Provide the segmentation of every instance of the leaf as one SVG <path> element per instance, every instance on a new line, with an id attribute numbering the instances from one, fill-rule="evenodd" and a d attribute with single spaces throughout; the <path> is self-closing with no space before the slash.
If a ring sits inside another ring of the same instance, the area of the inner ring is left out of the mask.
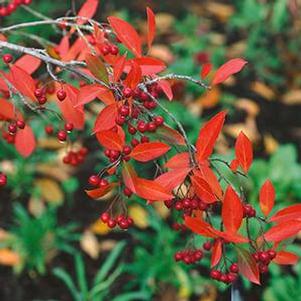
<path id="1" fill-rule="evenodd" d="M 170 82 L 166 80 L 160 80 L 159 82 L 158 80 L 158 85 L 160 86 L 164 93 L 170 101 L 173 99 L 173 93 Z"/>
<path id="2" fill-rule="evenodd" d="M 95 122 L 93 130 L 93 133 L 96 133 L 100 131 L 103 131 L 112 129 L 116 124 L 115 119 L 116 121 L 117 114 L 117 112 L 118 114 L 116 105 L 115 103 L 105 107 L 98 115 Z"/>
<path id="3" fill-rule="evenodd" d="M 167 142 L 167 143 L 179 145 L 185 145 L 185 141 L 183 136 L 177 131 L 165 125 L 162 125 L 157 128 L 156 133 L 155 133 L 158 138 L 163 140 Z"/>
<path id="4" fill-rule="evenodd" d="M 219 237 L 223 238 L 225 241 L 234 243 L 238 244 L 239 243 L 248 243 L 249 241 L 249 239 L 239 234 L 240 233 L 224 232 L 218 231 L 216 230 Z"/>
<path id="5" fill-rule="evenodd" d="M 162 186 L 158 183 L 152 180 L 149 180 L 137 177 L 135 180 L 136 194 L 140 197 L 147 200 L 154 201 L 163 201 L 171 199 L 175 196 L 168 192 L 166 188 Z"/>
<path id="6" fill-rule="evenodd" d="M 64 195 L 62 190 L 60 186 L 55 180 L 47 178 L 40 178 L 35 181 L 35 185 L 39 188 L 39 191 L 41 195 L 47 202 L 54 204 L 60 204 L 62 203 L 64 199 Z"/>
<path id="7" fill-rule="evenodd" d="M 289 221 L 283 222 L 274 226 L 267 231 L 264 235 L 265 240 L 268 241 L 275 242 L 279 242 L 289 238 L 298 234 L 298 233 L 301 229 L 301 221 L 299 220 L 291 220 Z"/>
<path id="8" fill-rule="evenodd" d="M 148 212 L 142 206 L 138 205 L 134 205 L 129 207 L 129 216 L 134 220 L 134 224 L 139 228 L 144 229 L 148 227 L 149 225 L 149 219 Z"/>
<path id="9" fill-rule="evenodd" d="M 269 219 L 273 222 L 283 222 L 295 219 L 301 219 L 301 204 L 294 204 L 296 205 L 292 205 L 280 210 Z"/>
<path id="10" fill-rule="evenodd" d="M 141 70 L 143 76 L 152 75 L 156 74 L 166 69 L 166 65 L 165 64 L 161 59 L 145 56 L 142 57 L 133 59 L 132 61 L 134 61 L 140 66 Z"/>
<path id="11" fill-rule="evenodd" d="M 197 195 L 203 202 L 208 203 L 213 203 L 217 201 L 217 199 L 214 193 L 208 183 L 202 178 L 195 175 L 194 175 L 190 177 L 192 184 L 193 187 Z"/>
<path id="12" fill-rule="evenodd" d="M 299 258 L 299 256 L 294 253 L 286 251 L 279 251 L 276 253 L 276 257 L 273 260 L 274 263 L 281 265 L 294 265 L 298 262 Z"/>
<path id="13" fill-rule="evenodd" d="M 118 82 L 124 70 L 125 65 L 126 61 L 126 56 L 124 55 L 122 56 L 120 56 L 116 61 L 113 68 L 113 76 L 114 82 Z"/>
<path id="14" fill-rule="evenodd" d="M 17 131 L 15 138 L 15 146 L 17 151 L 24 157 L 28 157 L 32 154 L 36 147 L 36 142 L 34 134 L 31 127 L 30 126 L 26 124 L 25 128 L 21 130 Z"/>
<path id="15" fill-rule="evenodd" d="M 238 161 L 244 172 L 247 173 L 252 163 L 253 159 L 253 151 L 252 144 L 246 135 L 241 131 L 237 138 L 235 145 L 235 150 L 236 158 Z"/>
<path id="16" fill-rule="evenodd" d="M 164 187 L 170 192 L 175 188 L 182 184 L 187 176 L 191 169 L 192 168 L 183 168 L 179 169 L 175 169 L 162 174 L 154 180 L 158 183 Z"/>
<path id="17" fill-rule="evenodd" d="M 143 162 L 147 162 L 157 158 L 161 156 L 170 150 L 170 146 L 164 143 L 160 142 L 150 142 L 146 143 L 142 143 L 135 146 L 130 154 L 130 157 L 138 161 Z"/>
<path id="18" fill-rule="evenodd" d="M 110 90 L 106 89 L 108 88 L 102 86 L 98 84 L 94 84 L 90 85 L 86 85 L 80 88 L 80 90 L 77 96 L 77 102 L 75 106 L 76 107 L 78 107 L 86 104 L 90 102 L 96 98 L 96 97 L 100 97 L 100 96 Z"/>
<path id="19" fill-rule="evenodd" d="M 17 60 L 14 64 L 16 66 L 22 69 L 28 73 L 29 74 L 31 74 L 35 72 L 39 67 L 41 63 L 41 60 L 33 56 L 26 54 L 25 54 Z"/>
<path id="20" fill-rule="evenodd" d="M 232 75 L 241 71 L 243 67 L 247 64 L 247 61 L 244 60 L 240 58 L 235 58 L 237 59 L 232 59 L 227 62 L 220 67 L 218 69 L 215 74 L 213 78 L 212 84 L 215 85 L 223 82 Z"/>
<path id="21" fill-rule="evenodd" d="M 201 129 L 196 143 L 197 155 L 197 159 L 199 163 L 203 162 L 203 161 L 208 159 L 208 157 L 212 154 L 215 142 L 217 139 L 220 133 L 223 126 L 225 120 L 226 112 L 225 113 L 224 111 L 219 113 L 212 118 L 207 122 L 205 124 Z"/>
<path id="22" fill-rule="evenodd" d="M 99 0 L 86 0 L 85 2 L 80 9 L 77 15 L 77 16 L 82 17 L 89 19 L 91 19 L 95 14 L 97 10 L 99 4 Z M 88 21 L 83 19 L 78 18 L 77 20 L 77 24 L 80 25 L 82 25 L 86 23 Z"/>
<path id="23" fill-rule="evenodd" d="M 241 225 L 243 218 L 243 207 L 240 199 L 232 187 L 229 185 L 226 190 L 224 197 L 222 209 L 222 219 L 226 232 L 235 233 L 237 232 Z"/>
<path id="24" fill-rule="evenodd" d="M 209 224 L 202 220 L 198 218 L 187 216 L 184 217 L 185 221 L 185 226 L 195 233 L 207 237 L 216 238 L 217 236 L 214 229 Z"/>
<path id="25" fill-rule="evenodd" d="M 203 63 L 202 69 L 200 75 L 201 78 L 203 79 L 207 78 L 206 77 L 210 72 L 212 68 L 212 64 L 210 63 L 205 63 L 204 65 Z"/>
<path id="26" fill-rule="evenodd" d="M 133 59 L 131 62 L 131 68 L 124 82 L 125 86 L 129 87 L 134 90 L 141 80 L 142 76 L 142 72 L 140 67 Z"/>
<path id="27" fill-rule="evenodd" d="M 219 262 L 222 256 L 222 241 L 220 239 L 216 239 L 213 245 L 212 253 L 211 258 L 211 268 L 217 265 Z"/>
<path id="28" fill-rule="evenodd" d="M 93 232 L 89 230 L 85 230 L 82 235 L 80 241 L 80 246 L 82 250 L 86 253 L 93 259 L 97 259 L 99 255 L 100 247 L 99 243 L 97 238 Z"/>
<path id="29" fill-rule="evenodd" d="M 104 64 L 100 58 L 96 56 L 91 54 L 87 54 L 85 57 L 85 60 L 87 64 L 87 67 L 96 78 L 102 81 L 107 84 L 109 84 L 108 72 Z"/>
<path id="30" fill-rule="evenodd" d="M 96 133 L 96 136 L 100 144 L 104 147 L 108 149 L 113 150 L 121 151 L 123 150 L 124 142 L 124 137 L 122 137 L 116 132 L 111 130 L 107 130 L 105 131 L 100 131 Z"/>
<path id="31" fill-rule="evenodd" d="M 146 9 L 147 17 L 148 30 L 147 37 L 148 48 L 150 49 L 155 36 L 156 24 L 155 15 L 151 8 L 147 7 Z"/>
<path id="32" fill-rule="evenodd" d="M 4 99 L 0 98 L 0 109 L 1 107 L 0 114 L 0 120 L 7 120 L 14 119 L 15 117 L 15 109 L 14 105 L 10 102 Z"/>
<path id="33" fill-rule="evenodd" d="M 236 246 L 236 249 L 238 257 L 238 265 L 240 273 L 244 276 L 250 281 L 256 284 L 260 284 L 259 271 L 258 267 L 255 260 L 249 251 L 248 251 L 243 248 Z"/>
<path id="34" fill-rule="evenodd" d="M 16 252 L 7 248 L 1 248 L 0 251 L 0 265 L 11 266 L 13 267 L 16 266 L 20 265 L 22 262 L 22 260 L 19 254 Z"/>
<path id="35" fill-rule="evenodd" d="M 170 158 L 165 164 L 164 167 L 167 168 L 174 169 L 189 168 L 190 166 L 190 160 L 188 151 L 183 153 L 179 153 Z"/>
<path id="36" fill-rule="evenodd" d="M 36 99 L 34 94 L 35 88 L 35 83 L 33 79 L 27 72 L 20 68 L 14 65 L 10 67 L 12 78 L 12 83 L 17 90 L 22 94 L 32 100 Z"/>
<path id="37" fill-rule="evenodd" d="M 267 179 L 261 188 L 260 192 L 259 197 L 260 206 L 261 210 L 265 216 L 268 216 L 272 209 L 274 205 L 275 199 L 275 190 L 271 181 Z"/>
<path id="38" fill-rule="evenodd" d="M 91 190 L 85 190 L 86 194 L 91 198 L 94 199 L 98 199 L 104 196 L 112 190 L 116 185 L 116 183 L 109 183 L 109 184 L 103 187 L 96 188 Z"/>
<path id="39" fill-rule="evenodd" d="M 137 176 L 136 172 L 130 163 L 126 162 L 123 165 L 122 171 L 122 175 L 123 181 L 126 187 L 130 189 L 133 193 L 136 193 L 136 189 L 135 185 Z"/>
<path id="40" fill-rule="evenodd" d="M 136 30 L 127 22 L 121 19 L 114 16 L 109 16 L 108 19 L 110 25 L 116 34 L 118 38 L 135 56 L 140 57 L 142 53 L 141 44 L 141 40 Z"/>

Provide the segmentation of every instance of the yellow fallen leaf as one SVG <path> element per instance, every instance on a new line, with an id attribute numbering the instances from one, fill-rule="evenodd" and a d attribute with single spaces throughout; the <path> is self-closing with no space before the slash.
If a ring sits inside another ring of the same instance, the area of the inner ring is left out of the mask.
<path id="1" fill-rule="evenodd" d="M 29 201 L 28 204 L 28 208 L 29 212 L 35 216 L 40 216 L 45 210 L 45 206 L 44 202 L 40 199 L 32 196 Z"/>
<path id="2" fill-rule="evenodd" d="M 265 134 L 263 138 L 264 138 L 264 143 L 265 149 L 268 154 L 272 154 L 278 149 L 279 145 L 278 141 L 271 135 L 269 134 Z"/>
<path id="3" fill-rule="evenodd" d="M 251 90 L 257 93 L 261 96 L 271 101 L 272 100 L 275 98 L 275 92 L 269 87 L 263 83 L 256 81 L 258 82 L 254 82 L 251 87 Z"/>
<path id="4" fill-rule="evenodd" d="M 234 9 L 232 5 L 229 5 L 221 3 L 210 1 L 212 2 L 207 2 L 206 7 L 205 7 L 207 11 L 216 17 L 222 22 L 226 22 L 233 14 L 234 13 Z"/>
<path id="5" fill-rule="evenodd" d="M 260 110 L 260 108 L 258 104 L 254 101 L 249 99 L 243 98 L 242 99 L 238 99 L 235 103 L 235 106 L 239 109 L 244 110 L 249 115 L 253 116 L 253 117 L 257 116 Z"/>
<path id="6" fill-rule="evenodd" d="M 15 266 L 20 264 L 21 260 L 19 254 L 9 249 L 5 248 L 6 249 L 0 249 L 0 264 L 2 265 L 11 266 Z"/>
<path id="7" fill-rule="evenodd" d="M 293 90 L 286 93 L 281 99 L 285 104 L 292 105 L 300 104 L 301 102 L 301 89 L 296 89 L 298 90 Z"/>
<path id="8" fill-rule="evenodd" d="M 147 212 L 142 206 L 138 205 L 134 205 L 129 208 L 129 214 L 133 219 L 136 226 L 143 229 L 144 228 L 148 227 L 149 223 L 148 218 L 148 214 Z"/>
<path id="9" fill-rule="evenodd" d="M 58 203 L 58 204 L 63 202 L 64 196 L 64 195 L 59 185 L 56 181 L 50 179 L 44 178 L 35 181 L 35 184 L 39 189 L 42 197 L 48 202 Z"/>
<path id="10" fill-rule="evenodd" d="M 109 233 L 110 232 L 110 228 L 107 226 L 108 225 L 104 223 L 99 219 L 97 220 L 90 226 L 90 230 L 95 234 L 101 235 L 105 235 Z"/>
<path id="11" fill-rule="evenodd" d="M 220 89 L 216 86 L 215 86 L 211 89 L 213 90 L 208 91 L 203 94 L 197 99 L 197 103 L 203 107 L 204 108 L 211 108 L 215 106 L 216 106 L 220 99 L 220 94 L 221 96 Z"/>
<path id="12" fill-rule="evenodd" d="M 80 241 L 80 245 L 83 251 L 87 253 L 91 258 L 96 259 L 98 258 L 99 254 L 100 246 L 99 248 L 99 243 L 96 236 L 89 230 L 86 230 L 83 234 Z"/>
<path id="13" fill-rule="evenodd" d="M 163 202 L 155 202 L 154 201 L 153 206 L 157 212 L 160 216 L 160 217 L 164 219 L 168 217 L 170 213 L 170 210 L 165 206 Z"/>

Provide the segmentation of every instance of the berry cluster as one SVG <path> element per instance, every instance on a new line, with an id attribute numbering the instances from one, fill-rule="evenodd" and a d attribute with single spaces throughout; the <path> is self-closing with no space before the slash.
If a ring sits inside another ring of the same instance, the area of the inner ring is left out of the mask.
<path id="1" fill-rule="evenodd" d="M 6 186 L 7 184 L 7 177 L 4 173 L 0 172 L 0 188 Z"/>
<path id="2" fill-rule="evenodd" d="M 244 204 L 243 207 L 243 216 L 245 217 L 252 218 L 250 217 L 255 217 L 256 215 L 256 210 L 249 204 Z"/>
<path id="3" fill-rule="evenodd" d="M 101 54 L 105 56 L 109 54 L 113 55 L 117 55 L 119 53 L 119 49 L 116 45 L 112 44 L 105 43 L 107 44 L 99 45 L 98 44 L 99 51 L 100 49 Z M 91 41 L 92 43 L 93 45 L 93 41 Z"/>
<path id="4" fill-rule="evenodd" d="M 0 8 L 0 17 L 4 17 L 9 16 L 14 12 L 15 12 L 17 8 L 21 5 L 30 5 L 32 1 L 33 0 L 13 0 L 5 6 L 3 4 Z"/>
<path id="5" fill-rule="evenodd" d="M 119 215 L 115 218 L 110 215 L 111 214 L 107 212 L 103 212 L 105 213 L 102 213 L 100 218 L 102 221 L 103 222 L 108 225 L 108 227 L 112 229 L 116 227 L 117 226 L 119 226 L 120 229 L 126 230 L 133 225 L 133 219 L 130 217 L 126 217 L 126 216 L 121 214 Z"/>
<path id="6" fill-rule="evenodd" d="M 63 158 L 63 163 L 69 165 L 73 166 L 77 166 L 83 163 L 84 163 L 86 156 L 88 153 L 88 149 L 84 147 L 83 147 L 76 151 L 69 151 Z"/>
<path id="7" fill-rule="evenodd" d="M 259 251 L 253 254 L 252 255 L 255 260 L 258 264 L 259 271 L 262 273 L 267 273 L 268 271 L 268 266 L 272 260 L 276 257 L 276 251 L 272 249 L 270 249 L 266 251 Z"/>
<path id="8" fill-rule="evenodd" d="M 103 188 L 101 187 L 106 187 L 109 183 L 107 179 L 103 178 L 101 178 L 97 175 L 91 175 L 88 180 L 88 181 L 91 186 L 98 187 Z"/>
<path id="9" fill-rule="evenodd" d="M 214 269 L 215 270 L 211 270 L 210 275 L 211 278 L 218 281 L 222 282 L 226 284 L 229 284 L 234 283 L 238 276 L 237 272 L 235 273 L 231 272 L 223 273 L 222 271 Z M 236 266 L 237 266 L 237 270 L 238 272 L 238 268 L 237 264 L 235 263 L 231 265 L 230 268 L 230 270 L 233 265 L 235 268 L 233 269 L 236 269 Z"/>
<path id="10" fill-rule="evenodd" d="M 191 264 L 195 263 L 199 261 L 203 258 L 203 251 L 199 249 L 194 250 L 190 249 L 186 250 L 184 250 L 176 252 L 174 256 L 175 260 L 177 261 L 181 261 L 188 265 Z"/>
<path id="11" fill-rule="evenodd" d="M 10 122 L 7 127 L 7 131 L 3 131 L 2 134 L 3 139 L 9 144 L 14 144 L 15 142 L 15 136 L 18 130 L 21 130 L 25 128 L 25 122 L 22 120 L 15 120 L 17 121 Z"/>

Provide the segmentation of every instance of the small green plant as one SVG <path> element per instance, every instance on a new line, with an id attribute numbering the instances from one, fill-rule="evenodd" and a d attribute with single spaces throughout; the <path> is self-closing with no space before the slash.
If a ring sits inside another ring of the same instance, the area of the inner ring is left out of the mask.
<path id="1" fill-rule="evenodd" d="M 24 270 L 33 271 L 42 274 L 46 272 L 46 263 L 55 256 L 58 250 L 73 253 L 75 249 L 72 247 L 71 243 L 79 239 L 79 235 L 74 232 L 76 225 L 72 223 L 62 226 L 58 225 L 56 212 L 56 208 L 52 207 L 45 210 L 40 216 L 34 217 L 29 214 L 24 207 L 17 203 L 14 208 L 14 224 L 10 230 L 11 235 L 0 246 L 10 248 L 17 253 L 18 253 L 21 259 L 21 263 L 15 267 L 17 273 Z"/>
<path id="2" fill-rule="evenodd" d="M 54 275 L 61 280 L 68 289 L 74 301 L 99 301 L 104 300 L 108 295 L 110 288 L 115 281 L 122 273 L 124 269 L 124 264 L 121 263 L 117 265 L 115 269 L 113 269 L 125 246 L 125 242 L 121 242 L 116 245 L 114 249 L 100 267 L 91 284 L 89 285 L 83 258 L 79 253 L 74 254 L 75 280 L 74 278 L 73 280 L 71 274 L 67 271 L 61 268 L 55 268 L 53 271 Z"/>

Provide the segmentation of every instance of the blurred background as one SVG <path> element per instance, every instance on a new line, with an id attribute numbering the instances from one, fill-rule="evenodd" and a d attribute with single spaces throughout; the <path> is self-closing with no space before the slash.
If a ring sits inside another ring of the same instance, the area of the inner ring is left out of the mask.
<path id="1" fill-rule="evenodd" d="M 158 202 L 152 208 L 138 199 L 129 200 L 129 213 L 134 219 L 136 227 L 126 232 L 110 231 L 99 219 L 99 215 L 106 206 L 105 201 L 94 201 L 89 199 L 84 192 L 88 176 L 103 165 L 104 159 L 101 155 L 97 143 L 88 135 L 81 137 L 81 143 L 89 148 L 90 152 L 85 164 L 78 168 L 65 167 L 61 162 L 64 151 L 62 145 L 38 130 L 39 148 L 30 158 L 25 160 L 15 153 L 14 148 L 0 140 L 0 170 L 5 171 L 10 179 L 8 187 L 0 190 L 0 301 L 51 300 L 67 300 L 84 301 L 113 300 L 118 301 L 137 300 L 180 301 L 197 300 L 201 301 L 230 300 L 229 287 L 208 280 L 208 260 L 195 267 L 188 267 L 173 261 L 174 252 L 185 246 L 188 236 L 171 230 L 172 220 L 164 206 Z M 301 1 L 295 0 L 178 1 L 102 0 L 95 20 L 104 21 L 108 15 L 117 15 L 129 21 L 143 34 L 146 30 L 145 6 L 150 6 L 156 12 L 157 36 L 150 54 L 163 60 L 168 64 L 170 72 L 198 77 L 202 64 L 211 61 L 216 68 L 229 59 L 237 57 L 245 58 L 249 63 L 243 72 L 207 93 L 192 85 L 177 81 L 173 82 L 174 101 L 165 104 L 185 126 L 191 140 L 196 139 L 200 126 L 208 117 L 222 109 L 230 111 L 223 135 L 218 142 L 217 152 L 226 157 L 231 158 L 234 139 L 242 129 L 254 143 L 255 160 L 247 180 L 243 184 L 251 203 L 257 208 L 257 191 L 266 178 L 270 178 L 274 184 L 277 192 L 277 207 L 301 202 L 301 172 L 300 157 L 301 135 Z M 246 282 L 242 282 L 244 300 L 284 301 L 301 299 L 301 263 L 291 267 L 272 266 L 261 287 L 252 287 Z M 39 19 L 31 10 L 39 11 L 43 17 L 61 17 L 70 7 L 71 1 L 54 1 L 34 0 L 27 9 L 20 8 L 10 17 L 0 19 L 0 27 Z M 42 26 L 19 31 L 9 37 L 11 42 L 40 47 L 34 36 L 56 43 L 62 38 L 54 28 Z M 100 107 L 96 105 L 89 110 L 90 128 Z M 290 249 L 300 255 L 301 235 Z M 43 125 L 37 117 L 33 122 L 36 131 Z M 74 1 L 77 9 L 84 1 Z"/>

